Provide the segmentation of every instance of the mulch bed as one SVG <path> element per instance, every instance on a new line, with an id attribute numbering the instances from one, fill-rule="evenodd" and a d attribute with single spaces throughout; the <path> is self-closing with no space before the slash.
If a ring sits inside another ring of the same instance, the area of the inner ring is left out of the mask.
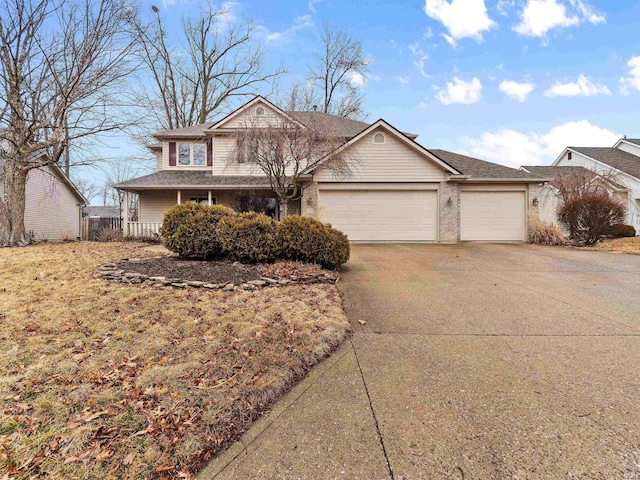
<path id="1" fill-rule="evenodd" d="M 337 279 L 338 273 L 326 270 L 317 265 L 305 264 L 294 262 L 279 262 L 272 264 L 246 265 L 237 262 L 188 260 L 170 256 L 158 256 L 132 261 L 124 260 L 117 263 L 119 269 L 131 271 L 152 277 L 178 278 L 186 280 L 217 284 L 229 282 L 239 284 L 265 277 L 272 278 L 276 280 L 325 274 Z"/>

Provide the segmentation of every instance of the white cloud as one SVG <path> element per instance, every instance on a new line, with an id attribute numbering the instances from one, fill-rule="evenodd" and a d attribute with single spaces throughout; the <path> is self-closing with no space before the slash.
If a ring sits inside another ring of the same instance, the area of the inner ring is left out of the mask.
<path id="1" fill-rule="evenodd" d="M 447 39 L 450 43 L 465 38 L 474 38 L 477 40 L 482 40 L 482 33 L 493 28 L 496 24 L 488 15 L 484 0 L 425 0 L 425 5 L 424 10 L 426 15 L 441 22 L 448 31 Z"/>
<path id="2" fill-rule="evenodd" d="M 416 58 L 414 64 L 417 68 L 421 75 L 426 78 L 431 78 L 426 72 L 425 64 L 429 57 L 429 55 L 422 50 L 419 45 L 417 41 L 416 43 L 408 45 L 408 48 Z"/>
<path id="3" fill-rule="evenodd" d="M 315 3 L 319 3 L 323 0 L 308 0 L 308 8 L 310 12 L 315 13 L 316 13 Z"/>
<path id="4" fill-rule="evenodd" d="M 536 37 L 546 37 L 547 33 L 552 30 L 558 28 L 565 28 L 577 25 L 584 22 L 595 24 L 606 22 L 604 15 L 598 12 L 581 0 L 569 0 L 568 4 L 560 0 L 528 0 L 519 17 L 520 21 L 513 29 L 518 33 L 525 36 Z"/>
<path id="5" fill-rule="evenodd" d="M 350 84 L 354 87 L 360 87 L 364 86 L 366 82 L 365 78 L 362 74 L 358 72 L 353 71 L 349 73 L 349 78 Z"/>
<path id="6" fill-rule="evenodd" d="M 404 85 L 408 85 L 410 82 L 410 80 L 408 76 L 403 76 L 399 75 L 394 78 L 401 84 Z"/>
<path id="7" fill-rule="evenodd" d="M 624 76 L 620 78 L 620 92 L 625 95 L 629 95 L 632 90 L 636 90 L 640 91 L 640 56 L 634 56 L 627 62 L 627 66 L 629 70 L 628 76 Z"/>
<path id="8" fill-rule="evenodd" d="M 527 82 L 519 82 L 507 80 L 501 82 L 498 89 L 508 96 L 521 102 L 524 102 L 529 94 L 535 89 L 535 84 Z"/>
<path id="9" fill-rule="evenodd" d="M 264 32 L 265 39 L 268 41 L 277 42 L 283 42 L 288 40 L 296 33 L 301 30 L 314 26 L 311 14 L 308 14 L 296 17 L 294 19 L 293 25 L 280 32 L 272 32 L 263 26 L 256 27 L 260 30 Z"/>
<path id="10" fill-rule="evenodd" d="M 453 82 L 447 82 L 446 89 L 437 91 L 435 98 L 445 105 L 456 104 L 472 104 L 478 102 L 482 96 L 482 86 L 480 81 L 478 78 L 474 77 L 471 81 L 467 82 L 457 77 L 454 77 Z"/>
<path id="11" fill-rule="evenodd" d="M 562 152 L 568 145 L 610 147 L 622 136 L 607 129 L 596 126 L 585 120 L 575 122 L 568 122 L 551 128 L 547 133 L 541 134 L 529 132 L 521 132 L 510 129 L 502 129 L 495 132 L 485 132 L 477 139 L 466 137 L 461 139 L 463 153 L 467 154 L 515 168 L 525 165 L 536 165 L 551 164 Z"/>
<path id="12" fill-rule="evenodd" d="M 607 86 L 603 84 L 598 84 L 594 83 L 581 73 L 576 82 L 563 83 L 556 81 L 549 89 L 545 91 L 545 96 L 550 97 L 556 97 L 561 96 L 565 97 L 584 96 L 593 96 L 601 94 L 606 95 L 611 95 L 611 92 Z"/>

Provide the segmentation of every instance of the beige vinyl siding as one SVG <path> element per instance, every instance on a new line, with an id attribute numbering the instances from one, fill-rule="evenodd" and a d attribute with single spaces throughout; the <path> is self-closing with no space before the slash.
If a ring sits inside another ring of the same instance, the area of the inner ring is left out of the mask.
<path id="1" fill-rule="evenodd" d="M 248 162 L 238 164 L 235 158 L 236 138 L 232 132 L 227 134 L 214 136 L 213 143 L 213 149 L 214 153 L 213 160 L 213 175 L 230 175 L 253 176 L 265 176 L 264 172 L 255 164 Z"/>
<path id="2" fill-rule="evenodd" d="M 446 176 L 442 168 L 399 139 L 383 128 L 377 128 L 362 138 L 347 150 L 351 165 L 351 174 L 347 177 L 337 176 L 327 169 L 319 170 L 314 176 L 314 180 L 321 182 L 347 181 L 352 182 L 438 182 L 446 180 Z M 385 138 L 385 144 L 373 144 L 373 138 L 378 133 L 382 133 Z"/>
<path id="3" fill-rule="evenodd" d="M 163 145 L 163 149 L 159 151 L 155 151 L 154 153 L 156 158 L 156 170 L 161 172 L 164 168 L 164 163 L 163 165 L 164 159 L 164 143 Z M 167 158 L 167 164 L 168 162 L 168 156 Z"/>
<path id="4" fill-rule="evenodd" d="M 232 118 L 220 125 L 218 128 L 230 129 L 243 128 L 253 128 L 261 126 L 273 126 L 279 124 L 280 114 L 274 110 L 264 102 L 259 101 L 250 107 L 239 113 Z M 264 108 L 264 114 L 261 116 L 257 116 L 256 112 L 259 107 Z"/>
<path id="5" fill-rule="evenodd" d="M 49 167 L 29 171 L 26 187 L 25 218 L 25 227 L 27 232 L 33 232 L 36 239 L 58 240 L 64 238 L 74 239 L 80 236 L 80 226 L 81 202 L 68 185 L 60 180 Z"/>

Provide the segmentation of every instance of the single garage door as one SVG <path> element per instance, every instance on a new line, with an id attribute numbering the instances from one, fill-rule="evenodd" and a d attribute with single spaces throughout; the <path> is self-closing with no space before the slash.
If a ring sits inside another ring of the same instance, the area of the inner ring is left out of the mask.
<path id="1" fill-rule="evenodd" d="M 323 220 L 347 234 L 351 241 L 435 241 L 437 237 L 437 192 L 422 190 L 320 190 L 320 215 Z"/>
<path id="2" fill-rule="evenodd" d="M 525 214 L 525 192 L 461 192 L 461 241 L 524 241 Z"/>

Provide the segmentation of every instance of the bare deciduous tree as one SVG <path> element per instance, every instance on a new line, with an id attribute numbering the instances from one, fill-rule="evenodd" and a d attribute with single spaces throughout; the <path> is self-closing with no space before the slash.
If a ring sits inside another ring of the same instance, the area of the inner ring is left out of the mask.
<path id="1" fill-rule="evenodd" d="M 4 211 L 0 216 L 0 245 L 24 245 L 30 242 L 24 227 L 25 189 L 27 177 L 30 170 L 59 162 L 69 142 L 86 138 L 97 133 L 120 129 L 121 124 L 110 109 L 114 95 L 120 82 L 130 71 L 129 57 L 134 45 L 127 30 L 133 15 L 124 0 L 86 0 L 77 2 L 60 0 L 3 0 L 0 4 L 0 87 L 3 91 L 0 95 L 0 158 L 4 163 Z"/>
<path id="2" fill-rule="evenodd" d="M 181 38 L 170 38 L 164 20 L 155 8 L 153 17 L 147 25 L 137 24 L 137 36 L 141 49 L 144 63 L 148 66 L 153 80 L 151 88 L 142 87 L 143 105 L 150 106 L 149 113 L 154 117 L 149 129 L 175 129 L 204 123 L 230 106 L 237 99 L 242 99 L 252 95 L 275 79 L 284 71 L 280 68 L 272 72 L 265 72 L 264 65 L 265 56 L 263 48 L 254 46 L 252 36 L 256 27 L 250 22 L 239 24 L 228 21 L 229 10 L 216 10 L 210 5 L 197 19 L 186 15 L 182 19 Z M 183 49 L 176 48 L 181 43 L 185 45 Z"/>
<path id="3" fill-rule="evenodd" d="M 335 132 L 325 117 L 320 115 L 308 115 L 304 124 L 289 116 L 279 116 L 272 118 L 249 117 L 242 128 L 238 129 L 236 136 L 236 146 L 231 152 L 232 160 L 238 163 L 246 163 L 265 174 L 276 197 L 279 205 L 279 219 L 284 218 L 288 212 L 288 201 L 299 199 L 302 195 L 301 178 L 307 171 L 320 167 L 331 171 L 340 177 L 350 174 L 352 164 L 357 160 L 348 149 L 339 148 L 339 141 Z"/>
<path id="4" fill-rule="evenodd" d="M 355 39 L 347 32 L 325 24 L 322 36 L 323 50 L 315 55 L 315 64 L 310 67 L 308 78 L 318 90 L 318 96 L 322 103 L 321 111 L 347 118 L 360 119 L 364 117 L 362 87 L 368 71 L 368 65 L 372 62 L 364 55 L 361 42 Z"/>

